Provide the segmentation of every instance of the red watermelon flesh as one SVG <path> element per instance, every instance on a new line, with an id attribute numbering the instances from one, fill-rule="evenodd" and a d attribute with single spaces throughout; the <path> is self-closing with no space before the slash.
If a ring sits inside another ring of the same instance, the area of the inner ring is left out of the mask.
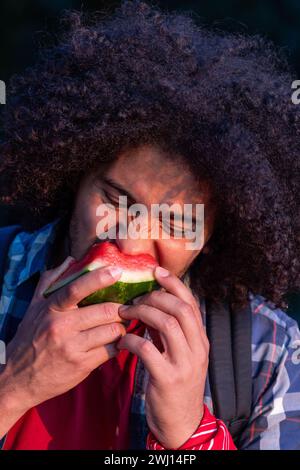
<path id="1" fill-rule="evenodd" d="M 93 244 L 87 253 L 80 261 L 74 261 L 64 273 L 44 292 L 44 296 L 46 297 L 86 273 L 105 266 L 112 265 L 121 267 L 123 271 L 119 280 L 111 286 L 99 290 L 82 300 L 79 305 L 88 305 L 94 303 L 100 303 L 106 301 L 125 303 L 136 297 L 159 287 L 154 277 L 154 269 L 158 264 L 154 257 L 149 254 L 144 254 L 130 255 L 120 252 L 116 244 L 107 241 Z"/>

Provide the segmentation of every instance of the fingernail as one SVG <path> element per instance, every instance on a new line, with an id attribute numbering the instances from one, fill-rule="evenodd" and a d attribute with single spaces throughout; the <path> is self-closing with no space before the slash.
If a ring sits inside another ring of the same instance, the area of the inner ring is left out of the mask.
<path id="1" fill-rule="evenodd" d="M 127 308 L 131 306 L 128 305 L 121 305 L 119 308 L 119 312 L 122 313 L 127 309 L 129 309 Z"/>
<path id="2" fill-rule="evenodd" d="M 62 264 L 62 266 L 69 266 L 67 265 L 71 264 L 71 262 L 75 261 L 75 258 L 71 257 L 73 256 L 70 256 L 66 257 Z"/>
<path id="3" fill-rule="evenodd" d="M 169 276 L 170 272 L 164 268 L 160 267 L 157 267 L 155 272 L 157 272 L 155 273 L 162 277 L 166 277 Z"/>
<path id="4" fill-rule="evenodd" d="M 75 260 L 73 257 L 69 256 L 58 266 L 53 267 L 56 269 L 57 269 L 57 276 L 59 276 L 59 275 L 67 270 Z"/>
<path id="5" fill-rule="evenodd" d="M 111 276 L 114 277 L 118 277 L 123 271 L 123 269 L 117 266 L 112 266 L 108 268 L 108 270 Z"/>

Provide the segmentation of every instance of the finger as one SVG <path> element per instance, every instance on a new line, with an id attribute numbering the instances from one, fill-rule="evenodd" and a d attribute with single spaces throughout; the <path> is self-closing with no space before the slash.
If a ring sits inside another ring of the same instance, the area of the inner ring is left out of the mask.
<path id="1" fill-rule="evenodd" d="M 136 318 L 143 322 L 147 325 L 159 331 L 165 351 L 174 362 L 178 363 L 188 348 L 188 344 L 178 321 L 173 315 L 169 315 L 156 308 L 141 304 L 139 305 L 125 306 L 121 306 L 119 310 L 121 318 L 129 319 Z"/>
<path id="2" fill-rule="evenodd" d="M 61 310 L 66 310 L 75 308 L 80 301 L 89 295 L 100 289 L 107 287 L 113 284 L 121 277 L 122 269 L 116 266 L 108 266 L 110 267 L 99 268 L 82 276 L 81 276 L 69 284 L 50 295 L 49 300 L 52 307 Z"/>
<path id="3" fill-rule="evenodd" d="M 203 329 L 203 324 L 201 314 L 199 308 L 195 299 L 192 293 L 182 281 L 176 276 L 169 271 L 161 267 L 157 267 L 155 270 L 155 276 L 160 285 L 165 288 L 168 292 L 172 294 L 191 305 L 196 317 L 199 324 Z"/>
<path id="4" fill-rule="evenodd" d="M 79 331 L 83 331 L 98 326 L 116 322 L 125 323 L 123 322 L 127 321 L 120 317 L 118 311 L 121 304 L 117 303 L 109 302 L 103 302 L 105 303 L 98 304 L 82 307 L 76 311 L 75 315 L 76 321 L 75 328 Z M 74 315 L 73 310 L 69 315 Z"/>
<path id="5" fill-rule="evenodd" d="M 191 306 L 190 305 L 174 295 L 167 292 L 158 291 L 154 291 L 145 295 L 137 301 L 134 305 L 139 305 L 141 304 L 148 305 L 175 317 L 180 325 L 187 342 L 191 350 L 199 350 L 202 330 L 201 329 Z"/>
<path id="6" fill-rule="evenodd" d="M 100 347 L 113 342 L 117 341 L 121 336 L 126 334 L 126 328 L 121 324 L 116 322 L 105 325 L 98 326 L 81 332 L 79 334 L 79 343 L 81 351 L 88 351 L 92 349 Z"/>
<path id="7" fill-rule="evenodd" d="M 66 271 L 66 270 L 75 260 L 72 256 L 68 256 L 61 265 L 53 269 L 47 270 L 42 273 L 32 298 L 33 302 L 42 300 L 43 298 L 45 301 L 45 297 L 43 295 L 44 291 L 53 283 L 55 282 L 62 273 Z"/>
<path id="8" fill-rule="evenodd" d="M 111 343 L 90 350 L 85 353 L 85 358 L 89 366 L 90 370 L 94 370 L 95 369 L 106 362 L 108 360 L 118 355 L 120 351 L 116 348 L 116 343 Z"/>
<path id="9" fill-rule="evenodd" d="M 167 373 L 167 362 L 165 358 L 152 343 L 148 340 L 137 335 L 128 333 L 122 337 L 116 345 L 117 349 L 126 349 L 132 353 L 138 356 L 143 362 L 148 371 L 153 378 L 158 379 L 163 376 Z"/>
<path id="10" fill-rule="evenodd" d="M 148 331 L 153 343 L 162 354 L 165 350 L 165 349 L 163 346 L 163 345 L 159 332 L 155 329 L 151 327 L 148 324 L 147 329 Z"/>

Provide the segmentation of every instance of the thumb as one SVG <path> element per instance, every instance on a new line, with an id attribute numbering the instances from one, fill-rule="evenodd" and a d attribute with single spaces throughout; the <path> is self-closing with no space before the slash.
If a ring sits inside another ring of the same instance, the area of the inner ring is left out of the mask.
<path id="1" fill-rule="evenodd" d="M 43 295 L 44 291 L 60 277 L 76 260 L 72 256 L 68 256 L 60 265 L 55 268 L 47 270 L 42 273 L 37 286 L 32 300 L 33 302 L 38 300 L 45 299 Z"/>

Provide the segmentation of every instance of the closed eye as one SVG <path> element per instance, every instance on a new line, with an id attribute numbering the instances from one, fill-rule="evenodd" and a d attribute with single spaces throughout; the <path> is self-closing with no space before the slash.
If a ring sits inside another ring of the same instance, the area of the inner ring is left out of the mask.
<path id="1" fill-rule="evenodd" d="M 101 187 L 101 192 L 106 202 L 110 203 L 111 204 L 117 208 L 127 209 L 128 207 L 128 200 L 126 205 L 125 205 L 123 200 L 118 197 L 122 195 L 115 196 L 117 195 L 113 194 L 112 194 L 108 191 L 102 188 Z"/>

